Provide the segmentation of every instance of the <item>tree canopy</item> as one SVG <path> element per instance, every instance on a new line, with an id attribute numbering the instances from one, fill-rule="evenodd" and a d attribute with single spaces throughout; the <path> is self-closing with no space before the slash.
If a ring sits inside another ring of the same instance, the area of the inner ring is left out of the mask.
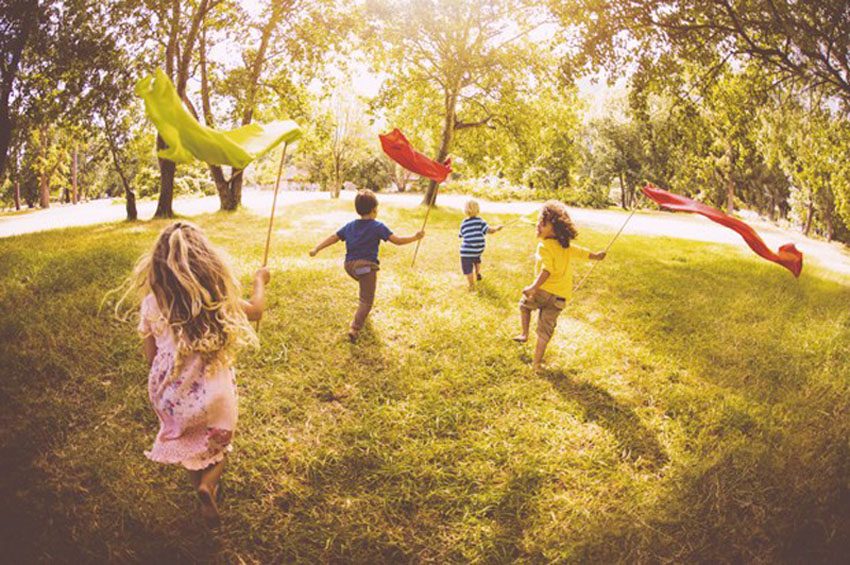
<path id="1" fill-rule="evenodd" d="M 37 2 L 4 1 L 0 6 L 0 193 L 6 203 L 49 206 L 51 202 L 109 195 L 125 197 L 128 217 L 135 217 L 135 198 L 158 198 L 157 216 L 171 216 L 173 196 L 191 192 L 218 194 L 223 211 L 239 208 L 243 185 L 268 185 L 275 175 L 269 158 L 243 171 L 198 163 L 178 166 L 155 157 L 154 134 L 131 90 L 136 79 L 161 67 L 174 82 L 183 101 L 204 125 L 224 129 L 285 118 L 297 120 L 306 132 L 292 161 L 294 186 L 323 188 L 337 194 L 346 185 L 399 190 L 424 189 L 423 202 L 433 202 L 437 185 L 410 177 L 381 154 L 376 134 L 398 126 L 418 149 L 438 161 L 452 157 L 454 175 L 444 186 L 496 198 L 558 198 L 577 205 L 641 207 L 638 189 L 647 181 L 733 211 L 743 208 L 798 225 L 803 232 L 848 241 L 850 182 L 845 162 L 850 116 L 850 3 L 763 0 L 684 2 L 616 1 L 470 0 L 294 0 L 255 3 L 236 0 L 44 0 Z M 597 102 L 615 92 L 605 108 Z"/>

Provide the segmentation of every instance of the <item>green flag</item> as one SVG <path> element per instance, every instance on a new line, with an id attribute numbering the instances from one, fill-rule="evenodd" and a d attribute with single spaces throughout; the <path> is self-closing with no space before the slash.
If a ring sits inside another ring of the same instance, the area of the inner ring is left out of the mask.
<path id="1" fill-rule="evenodd" d="M 200 124 L 182 103 L 172 82 L 162 70 L 158 69 L 155 74 L 140 79 L 135 86 L 135 93 L 144 100 L 146 112 L 168 147 L 158 152 L 159 157 L 180 163 L 189 162 L 194 158 L 212 165 L 227 165 L 241 169 L 283 142 L 290 143 L 300 138 L 302 134 L 300 127 L 291 120 L 274 121 L 264 125 L 254 123 L 226 132 L 218 131 Z"/>

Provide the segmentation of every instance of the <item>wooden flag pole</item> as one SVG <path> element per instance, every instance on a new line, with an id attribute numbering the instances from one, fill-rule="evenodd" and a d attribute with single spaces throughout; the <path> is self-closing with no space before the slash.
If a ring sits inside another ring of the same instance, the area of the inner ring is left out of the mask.
<path id="1" fill-rule="evenodd" d="M 424 231 L 425 227 L 427 223 L 430 212 L 437 195 L 439 188 L 439 183 L 437 183 L 433 194 L 429 201 L 428 208 L 420 231 Z M 419 248 L 422 240 L 421 239 L 417 241 L 415 250 L 412 262 L 411 267 L 415 266 L 415 263 Z"/>
<path id="2" fill-rule="evenodd" d="M 534 211 L 521 215 L 514 219 L 509 221 L 503 225 L 503 228 L 509 227 L 516 224 L 521 222 L 525 223 L 529 223 L 531 222 L 526 222 L 526 218 L 532 214 L 540 212 L 537 210 L 532 210 Z"/>
<path id="3" fill-rule="evenodd" d="M 610 249 L 613 244 L 623 231 L 626 226 L 630 220 L 637 210 L 637 207 L 635 207 L 622 225 L 621 227 L 614 237 L 609 243 L 605 250 L 606 256 Z M 593 270 L 600 261 L 594 261 L 591 267 L 578 284 L 575 288 L 574 292 L 578 290 L 584 283 L 593 271 Z"/>
<path id="4" fill-rule="evenodd" d="M 276 179 L 274 194 L 266 240 L 264 253 L 262 267 L 266 267 L 268 263 L 268 259 L 270 247 L 270 243 L 274 220 L 276 207 L 276 203 L 280 186 L 280 183 L 284 167 L 288 143 L 289 142 L 285 142 L 281 157 L 278 171 Z M 258 320 L 256 324 L 257 331 L 259 329 L 260 321 Z"/>

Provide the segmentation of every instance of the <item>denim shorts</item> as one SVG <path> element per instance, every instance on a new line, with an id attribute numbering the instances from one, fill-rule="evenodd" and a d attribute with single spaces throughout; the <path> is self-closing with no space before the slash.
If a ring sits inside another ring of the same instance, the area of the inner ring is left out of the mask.
<path id="1" fill-rule="evenodd" d="M 461 266 L 463 274 L 468 275 L 472 273 L 474 269 L 473 264 L 481 264 L 481 259 L 480 255 L 475 257 L 461 257 Z"/>

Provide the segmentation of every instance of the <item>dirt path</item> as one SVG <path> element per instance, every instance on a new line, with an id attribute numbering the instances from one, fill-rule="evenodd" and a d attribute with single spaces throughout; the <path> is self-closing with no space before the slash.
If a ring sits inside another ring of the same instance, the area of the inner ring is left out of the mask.
<path id="1" fill-rule="evenodd" d="M 109 200 L 99 200 L 73 206 L 65 205 L 23 214 L 0 216 L 0 238 L 45 230 L 120 221 L 125 217 L 124 207 Z M 745 242 L 735 233 L 700 216 L 654 211 L 642 211 L 635 214 L 623 233 L 671 237 L 700 241 L 729 244 L 747 250 Z M 786 243 L 793 242 L 804 253 L 806 264 L 812 263 L 842 275 L 850 276 L 850 250 L 840 244 L 833 244 L 809 238 L 793 230 L 786 230 L 756 219 L 748 220 L 773 250 Z M 577 223 L 597 229 L 612 231 L 618 230 L 629 214 L 624 211 L 571 208 L 571 214 Z M 215 212 L 219 207 L 218 197 L 175 199 L 174 208 L 176 213 L 187 216 Z M 539 209 L 540 202 L 498 202 L 480 201 L 482 213 L 515 214 L 530 214 Z M 267 215 L 271 207 L 272 195 L 270 191 L 246 190 L 243 195 L 243 206 L 257 214 Z M 307 201 L 329 199 L 328 192 L 282 192 L 279 196 L 278 207 Z M 382 202 L 405 207 L 417 207 L 422 197 L 418 194 L 380 194 Z M 441 206 L 462 209 L 468 197 L 455 194 L 442 194 L 438 201 Z M 138 209 L 140 219 L 152 218 L 156 206 L 156 202 L 139 202 Z M 354 192 L 342 192 L 343 200 L 353 200 Z"/>

